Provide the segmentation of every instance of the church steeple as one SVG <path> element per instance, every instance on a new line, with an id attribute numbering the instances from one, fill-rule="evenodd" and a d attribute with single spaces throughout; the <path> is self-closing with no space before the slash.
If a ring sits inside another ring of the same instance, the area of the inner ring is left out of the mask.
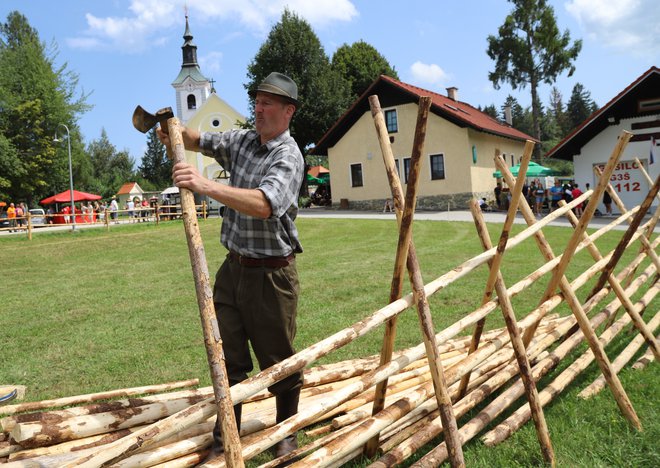
<path id="1" fill-rule="evenodd" d="M 178 76 L 172 84 L 176 91 L 177 111 L 177 115 L 183 123 L 187 122 L 206 101 L 211 91 L 211 84 L 207 78 L 201 72 L 197 59 L 197 47 L 193 42 L 193 37 L 190 31 L 189 19 L 186 11 L 185 20 L 185 31 L 183 36 L 184 42 L 182 48 L 182 65 Z"/>
<path id="2" fill-rule="evenodd" d="M 188 19 L 188 15 L 186 13 L 186 26 L 183 38 L 184 38 L 184 43 L 182 47 L 183 59 L 182 67 L 189 67 L 191 66 L 198 67 L 197 58 L 197 46 L 192 43 L 193 37 L 190 31 L 189 23 Z"/>

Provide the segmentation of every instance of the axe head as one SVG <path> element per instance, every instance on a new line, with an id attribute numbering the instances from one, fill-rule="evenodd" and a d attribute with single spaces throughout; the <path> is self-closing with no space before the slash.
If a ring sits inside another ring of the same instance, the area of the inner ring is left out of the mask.
<path id="1" fill-rule="evenodd" d="M 138 105 L 133 114 L 132 121 L 135 128 L 142 133 L 146 133 L 157 124 L 161 123 L 166 132 L 167 127 L 166 122 L 169 118 L 175 117 L 171 107 L 166 107 L 157 111 L 155 115 L 148 112 Z"/>

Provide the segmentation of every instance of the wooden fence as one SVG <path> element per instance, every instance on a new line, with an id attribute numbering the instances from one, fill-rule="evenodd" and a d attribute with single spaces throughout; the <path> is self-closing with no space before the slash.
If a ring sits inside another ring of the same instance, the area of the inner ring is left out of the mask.
<path id="1" fill-rule="evenodd" d="M 421 280 L 421 270 L 411 233 L 416 195 L 416 186 L 430 100 L 421 99 L 407 192 L 403 195 L 377 97 L 371 97 L 372 113 L 391 187 L 399 228 L 399 238 L 388 304 L 368 316 L 225 391 L 232 403 L 245 403 L 237 460 L 219 457 L 203 466 L 240 466 L 284 438 L 304 429 L 313 441 L 284 458 L 262 464 L 267 467 L 290 461 L 295 467 L 340 466 L 366 452 L 375 468 L 399 464 L 441 434 L 444 441 L 424 454 L 413 467 L 437 466 L 447 459 L 452 466 L 464 466 L 462 446 L 485 430 L 484 442 L 497 445 L 532 418 L 544 461 L 554 466 L 554 450 L 542 408 L 569 385 L 589 363 L 596 361 L 603 376 L 585 390 L 585 396 L 608 386 L 623 416 L 634 430 L 641 430 L 641 423 L 616 373 L 642 345 L 650 346 L 643 359 L 660 358 L 655 330 L 660 324 L 660 315 L 647 307 L 660 289 L 658 277 L 660 263 L 656 251 L 660 239 L 651 237 L 660 215 L 658 208 L 644 224 L 644 216 L 658 196 L 659 180 L 649 182 L 651 188 L 641 205 L 627 209 L 609 184 L 610 175 L 632 134 L 622 132 L 595 188 L 538 221 L 520 191 L 534 144 L 527 143 L 517 181 L 500 156 L 494 158 L 512 192 L 511 204 L 499 238 L 491 241 L 476 200 L 470 207 L 484 252 L 467 260 L 425 285 Z M 8 456 L 10 466 L 195 466 L 208 452 L 213 416 L 219 411 L 213 389 L 206 387 L 135 400 L 119 400 L 103 405 L 91 405 L 23 415 L 21 405 L 0 407 L 5 442 L 0 442 L 0 456 Z M 488 268 L 488 278 L 471 311 L 440 332 L 434 327 L 428 299 L 481 268 Z M 274 403 L 266 388 L 300 369 L 306 373 L 299 413 L 276 425 Z M 310 368 L 314 361 L 386 324 L 381 355 Z M 501 268 L 511 249 L 533 238 L 545 263 L 513 284 L 507 284 Z M 397 315 L 415 308 L 424 340 L 418 346 L 402 350 L 393 349 Z M 623 214 L 593 233 L 585 231 L 605 190 L 609 191 Z M 562 215 L 575 224 L 567 245 L 551 246 L 543 233 L 543 228 Z M 512 299 L 542 280 L 547 284 L 533 310 L 515 310 Z M 603 350 L 626 327 L 636 329 L 627 348 L 612 362 Z M 580 250 L 593 257 L 593 264 L 570 280 L 565 274 L 571 261 Z M 628 225 L 613 250 L 602 252 L 597 240 L 620 224 Z M 503 316 L 506 327 L 486 331 L 485 320 L 498 310 Z M 518 210 L 530 226 L 511 237 L 511 224 Z M 638 254 L 626 265 L 618 265 L 624 252 L 638 248 Z M 403 296 L 404 269 L 408 270 L 412 292 Z M 572 352 L 584 341 L 590 348 L 576 359 Z M 544 388 L 536 388 L 540 378 L 551 374 L 554 380 Z M 581 203 L 587 204 L 579 220 L 571 210 Z M 561 304 L 571 312 L 564 317 L 552 313 Z M 482 409 L 468 421 L 462 418 L 479 404 Z M 560 373 L 551 373 L 560 361 L 569 365 Z M 497 424 L 493 422 L 509 409 L 509 416 Z M 596 282 L 588 292 L 580 290 Z M 471 337 L 458 336 L 471 330 Z"/>
<path id="2" fill-rule="evenodd" d="M 158 224 L 162 221 L 180 219 L 182 215 L 182 205 L 161 205 L 157 204 L 152 207 L 138 207 L 133 210 L 122 210 L 112 211 L 108 209 L 101 212 L 84 213 L 76 212 L 75 219 L 75 227 L 104 226 L 108 231 L 114 225 L 130 223 L 151 222 Z M 74 225 L 71 221 L 72 216 L 60 213 L 55 214 L 33 215 L 28 212 L 25 216 L 12 218 L 2 218 L 12 224 L 6 227 L 0 227 L 0 232 L 20 232 L 26 234 L 30 241 L 34 232 L 41 232 L 40 228 L 55 227 L 69 227 L 73 229 Z M 206 219 L 209 214 L 208 206 L 205 201 L 200 205 L 194 205 L 199 217 Z M 43 218 L 46 222 L 36 223 L 34 218 Z M 66 220 L 64 223 L 55 223 L 56 218 Z"/>

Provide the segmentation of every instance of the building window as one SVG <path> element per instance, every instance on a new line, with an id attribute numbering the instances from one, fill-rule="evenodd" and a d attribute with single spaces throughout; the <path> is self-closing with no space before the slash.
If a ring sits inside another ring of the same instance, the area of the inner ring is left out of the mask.
<path id="1" fill-rule="evenodd" d="M 438 180 L 445 179 L 445 175 L 444 156 L 443 154 L 435 154 L 430 156 L 431 180 Z"/>
<path id="2" fill-rule="evenodd" d="M 363 187 L 363 180 L 362 163 L 350 164 L 351 180 L 351 187 Z"/>
<path id="3" fill-rule="evenodd" d="M 196 98 L 194 94 L 189 94 L 187 97 L 187 103 L 188 109 L 196 109 Z"/>
<path id="4" fill-rule="evenodd" d="M 396 109 L 391 109 L 393 110 L 388 110 L 384 111 L 385 120 L 388 132 L 389 133 L 394 133 L 398 132 L 398 123 Z"/>
<path id="5" fill-rule="evenodd" d="M 404 183 L 407 184 L 408 182 L 410 172 L 411 162 L 411 158 L 407 157 L 409 158 L 403 158 L 404 174 Z"/>

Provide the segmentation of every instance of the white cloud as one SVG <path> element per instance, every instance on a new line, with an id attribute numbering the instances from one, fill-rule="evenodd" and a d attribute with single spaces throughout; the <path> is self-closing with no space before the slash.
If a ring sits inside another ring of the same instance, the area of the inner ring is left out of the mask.
<path id="1" fill-rule="evenodd" d="M 243 0 L 187 0 L 185 3 L 191 15 L 198 21 L 210 22 L 227 21 L 239 24 L 256 35 L 265 36 L 286 8 L 308 21 L 312 26 L 325 27 L 331 24 L 350 21 L 359 15 L 351 0 Z M 66 40 L 71 47 L 90 49 L 118 49 L 128 52 L 138 52 L 148 48 L 156 42 L 163 42 L 162 37 L 154 40 L 154 36 L 163 36 L 169 28 L 175 24 L 180 25 L 184 10 L 184 0 L 132 0 L 126 16 L 98 17 L 90 13 L 86 15 L 88 29 L 77 37 Z"/>
<path id="2" fill-rule="evenodd" d="M 221 68 L 221 64 L 223 56 L 222 52 L 212 51 L 211 52 L 199 57 L 198 59 L 201 67 L 207 74 L 213 72 L 220 72 Z"/>
<path id="3" fill-rule="evenodd" d="M 410 71 L 415 81 L 421 83 L 426 84 L 439 85 L 444 83 L 449 79 L 449 75 L 439 66 L 435 64 L 425 64 L 419 61 L 417 61 L 411 66 Z"/>
<path id="4" fill-rule="evenodd" d="M 598 42 L 615 51 L 639 56 L 654 60 L 660 55 L 660 10 L 657 0 L 570 0 L 565 6 L 567 11 L 579 22 L 589 39 Z"/>

